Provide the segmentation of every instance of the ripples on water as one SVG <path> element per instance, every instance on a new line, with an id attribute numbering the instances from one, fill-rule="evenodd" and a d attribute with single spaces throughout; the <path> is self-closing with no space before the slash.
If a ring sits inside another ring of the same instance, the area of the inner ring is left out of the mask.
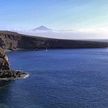
<path id="1" fill-rule="evenodd" d="M 48 52 L 44 51 L 27 51 L 13 52 L 9 53 L 9 57 L 12 68 L 16 69 L 20 69 L 26 71 L 30 73 L 30 77 L 28 79 L 24 80 L 20 80 L 11 82 L 10 84 L 4 87 L 0 88 L 0 108 L 108 108 L 108 53 L 107 49 L 78 49 L 76 50 L 49 50 Z"/>

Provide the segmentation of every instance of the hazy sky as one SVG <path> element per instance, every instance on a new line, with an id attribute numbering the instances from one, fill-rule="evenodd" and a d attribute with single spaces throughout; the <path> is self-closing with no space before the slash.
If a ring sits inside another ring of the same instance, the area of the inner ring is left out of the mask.
<path id="1" fill-rule="evenodd" d="M 108 0 L 0 0 L 0 29 L 32 29 L 38 26 L 43 25 L 44 25 L 50 28 L 62 30 L 74 30 L 90 32 L 97 31 L 102 32 L 104 33 L 108 31 Z"/>

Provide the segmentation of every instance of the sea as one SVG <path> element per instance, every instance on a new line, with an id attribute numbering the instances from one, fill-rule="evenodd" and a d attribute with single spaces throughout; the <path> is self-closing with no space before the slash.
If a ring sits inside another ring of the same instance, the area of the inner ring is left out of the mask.
<path id="1" fill-rule="evenodd" d="M 62 49 L 64 50 L 57 49 L 53 50 L 27 51 L 18 51 L 10 52 L 8 53 L 9 59 L 10 64 L 12 69 L 19 70 L 21 70 L 30 74 L 29 78 L 25 79 L 12 81 L 8 84 L 4 86 L 0 87 L 0 108 L 108 108 L 108 49 L 106 48 L 100 49 Z"/>

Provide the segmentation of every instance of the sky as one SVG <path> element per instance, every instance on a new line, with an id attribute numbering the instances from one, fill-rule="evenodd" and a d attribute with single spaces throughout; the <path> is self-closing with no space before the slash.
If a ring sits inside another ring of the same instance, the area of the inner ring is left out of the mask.
<path id="1" fill-rule="evenodd" d="M 108 0 L 0 0 L 0 29 L 3 30 L 28 30 L 36 28 L 38 26 L 44 25 L 55 30 L 57 30 L 72 31 L 90 33 L 95 33 L 108 34 Z"/>

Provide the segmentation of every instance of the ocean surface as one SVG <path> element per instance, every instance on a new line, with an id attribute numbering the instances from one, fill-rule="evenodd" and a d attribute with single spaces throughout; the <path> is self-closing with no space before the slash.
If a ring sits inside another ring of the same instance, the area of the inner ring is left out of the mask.
<path id="1" fill-rule="evenodd" d="M 64 50 L 32 51 L 26 51 L 12 52 L 8 53 L 9 58 L 10 62 L 12 68 L 18 70 L 22 70 L 29 73 L 30 77 L 24 80 L 18 80 L 10 82 L 7 86 L 0 88 L 0 108 L 108 108 L 108 49 L 74 49 L 72 50 Z"/>

